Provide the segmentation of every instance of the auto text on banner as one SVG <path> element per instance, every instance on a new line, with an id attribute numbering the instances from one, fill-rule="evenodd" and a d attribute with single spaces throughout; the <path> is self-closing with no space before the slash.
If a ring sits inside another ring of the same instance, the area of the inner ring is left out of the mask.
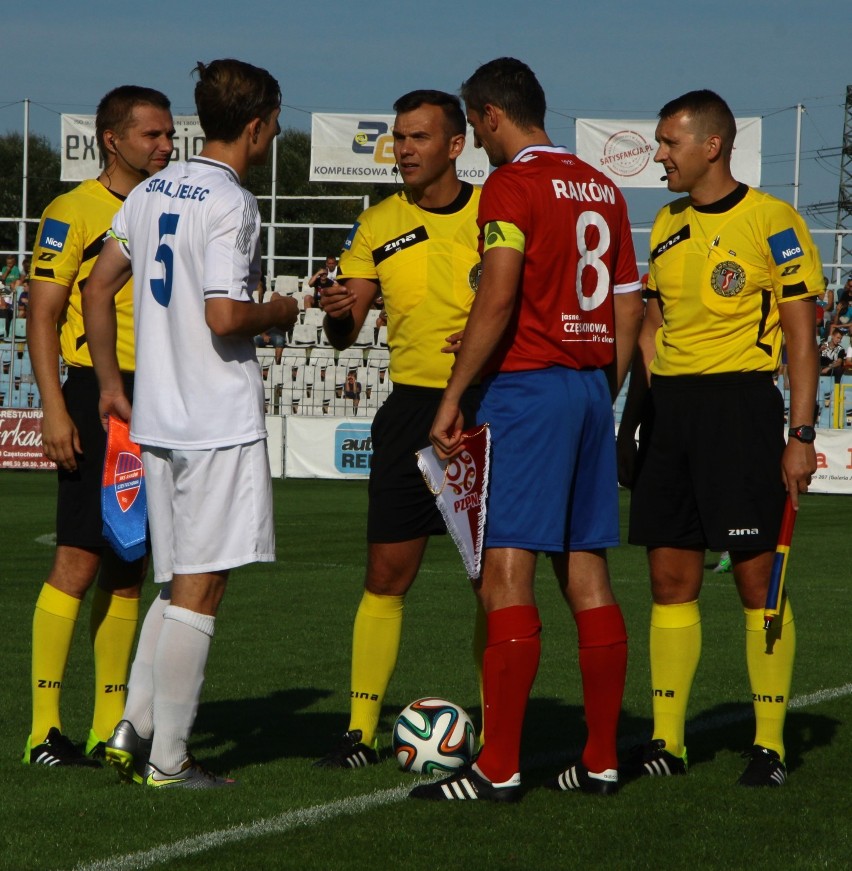
<path id="1" fill-rule="evenodd" d="M 578 157 L 609 176 L 621 187 L 648 188 L 666 188 L 660 166 L 652 161 L 657 148 L 655 139 L 656 121 L 633 120 L 576 119 L 576 152 Z M 758 117 L 737 118 L 737 133 L 731 166 L 734 177 L 752 187 L 759 187 L 761 179 L 762 138 L 762 119 Z"/>
<path id="2" fill-rule="evenodd" d="M 285 418 L 285 450 L 284 473 L 287 478 L 307 478 L 366 479 L 370 472 L 372 457 L 371 419 L 361 418 L 313 417 L 292 415 Z"/>
<path id="3" fill-rule="evenodd" d="M 401 183 L 397 174 L 393 172 L 394 165 L 392 128 L 395 116 L 315 113 L 312 117 L 310 181 L 339 181 L 348 182 Z M 489 173 L 489 163 L 484 150 L 474 148 L 472 138 L 469 134 L 463 152 L 457 161 L 458 178 L 476 185 L 483 185 Z"/>
<path id="4" fill-rule="evenodd" d="M 97 146 L 94 115 L 81 115 L 61 114 L 61 181 L 78 182 L 97 177 L 103 168 L 103 163 Z M 200 153 L 206 140 L 196 115 L 178 115 L 173 118 L 175 130 L 171 160 L 185 160 Z"/>

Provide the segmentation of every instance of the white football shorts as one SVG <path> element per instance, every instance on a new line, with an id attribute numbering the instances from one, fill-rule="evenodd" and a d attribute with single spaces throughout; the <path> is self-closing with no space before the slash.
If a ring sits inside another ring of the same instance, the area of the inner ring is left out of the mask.
<path id="1" fill-rule="evenodd" d="M 142 446 L 155 583 L 170 583 L 174 574 L 197 574 L 223 571 L 253 562 L 275 561 L 275 546 L 271 479 L 265 438 L 252 443 L 205 450 L 179 450 Z"/>

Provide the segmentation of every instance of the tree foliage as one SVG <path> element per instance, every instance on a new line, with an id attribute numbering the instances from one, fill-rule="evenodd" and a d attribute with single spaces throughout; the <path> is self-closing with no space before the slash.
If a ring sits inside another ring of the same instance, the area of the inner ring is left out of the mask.
<path id="1" fill-rule="evenodd" d="M 60 153 L 45 136 L 31 134 L 29 138 L 28 155 L 28 217 L 39 218 L 44 209 L 55 197 L 69 188 L 68 184 L 60 181 Z M 22 204 L 23 134 L 13 132 L 0 136 L 0 218 L 20 218 Z M 0 250 L 16 251 L 18 246 L 18 222 L 1 221 L 0 226 Z M 27 224 L 27 250 L 32 248 L 37 228 L 36 224 Z"/>
<path id="2" fill-rule="evenodd" d="M 276 208 L 276 223 L 323 224 L 343 224 L 347 229 L 318 229 L 314 231 L 313 268 L 328 254 L 339 252 L 349 228 L 363 209 L 363 197 L 368 195 L 370 204 L 375 204 L 388 196 L 394 188 L 384 184 L 328 182 L 309 182 L 311 141 L 309 133 L 288 128 L 278 137 L 277 152 L 277 192 L 279 197 L 298 197 L 343 196 L 359 198 L 348 200 L 279 199 Z M 308 252 L 308 231 L 301 229 L 281 228 L 276 233 L 275 256 L 295 255 L 305 258 Z M 270 215 L 270 202 L 268 198 L 271 180 L 271 165 L 253 168 L 246 184 L 259 199 L 263 221 L 268 223 Z M 284 259 L 276 261 L 275 274 L 308 274 L 309 266 L 305 260 Z"/>
<path id="3" fill-rule="evenodd" d="M 277 161 L 277 192 L 279 197 L 350 196 L 358 199 L 344 200 L 278 199 L 276 210 L 276 223 L 345 225 L 347 229 L 315 229 L 314 234 L 314 269 L 326 254 L 340 251 L 348 229 L 363 209 L 363 196 L 368 195 L 373 205 L 392 193 L 392 186 L 366 183 L 309 182 L 311 134 L 288 128 L 278 138 Z M 45 136 L 30 135 L 29 143 L 28 216 L 38 218 L 51 200 L 74 185 L 60 181 L 60 153 Z M 22 184 L 23 138 L 19 132 L 0 136 L 0 218 L 20 217 Z M 292 259 L 276 261 L 275 273 L 306 275 L 308 270 L 308 229 L 282 228 L 275 233 L 275 256 L 282 258 L 292 254 Z M 262 219 L 267 224 L 271 213 L 270 201 L 271 165 L 251 168 L 246 184 L 259 199 Z M 0 250 L 18 250 L 18 223 L 2 221 L 0 225 Z M 36 224 L 30 224 L 27 231 L 27 249 L 31 250 L 35 238 Z M 266 234 L 261 242 L 266 257 Z"/>

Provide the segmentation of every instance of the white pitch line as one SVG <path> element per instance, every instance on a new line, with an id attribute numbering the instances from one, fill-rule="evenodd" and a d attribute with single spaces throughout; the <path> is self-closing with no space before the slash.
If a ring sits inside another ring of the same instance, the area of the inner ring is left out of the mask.
<path id="1" fill-rule="evenodd" d="M 183 839 L 147 850 L 76 865 L 73 871 L 136 871 L 201 853 L 225 845 L 268 835 L 279 835 L 296 828 L 327 822 L 341 816 L 352 815 L 403 800 L 414 786 L 413 782 L 406 785 L 306 808 L 286 812 L 273 817 Z M 852 682 L 838 687 L 821 690 L 791 699 L 789 706 L 791 710 L 804 708 L 847 696 L 852 695 Z M 751 709 L 743 708 L 723 714 L 691 721 L 688 727 L 691 732 L 703 732 L 739 721 L 751 715 Z M 554 761 L 556 754 L 539 754 L 524 761 L 526 766 L 536 769 Z M 642 736 L 625 739 L 619 743 L 636 743 Z M 557 755 L 562 758 L 567 754 L 563 752 Z"/>
<path id="2" fill-rule="evenodd" d="M 412 786 L 406 785 L 369 794 L 352 797 L 322 805 L 286 812 L 276 816 L 246 824 L 183 839 L 146 850 L 75 866 L 74 871 L 134 871 L 173 861 L 229 844 L 269 835 L 278 835 L 298 827 L 323 823 L 341 816 L 363 812 L 370 809 L 399 801 L 406 797 Z"/>

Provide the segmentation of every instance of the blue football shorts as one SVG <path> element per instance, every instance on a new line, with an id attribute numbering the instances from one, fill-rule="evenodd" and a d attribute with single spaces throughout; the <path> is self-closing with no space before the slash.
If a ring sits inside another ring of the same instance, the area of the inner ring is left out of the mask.
<path id="1" fill-rule="evenodd" d="M 535 551 L 558 552 L 601 549 L 619 544 L 619 524 L 614 427 L 611 399 L 606 377 L 601 370 L 577 370 L 556 366 L 545 369 L 499 373 L 485 380 L 478 422 L 491 425 L 492 448 L 485 542 L 486 548 L 517 548 Z"/>

